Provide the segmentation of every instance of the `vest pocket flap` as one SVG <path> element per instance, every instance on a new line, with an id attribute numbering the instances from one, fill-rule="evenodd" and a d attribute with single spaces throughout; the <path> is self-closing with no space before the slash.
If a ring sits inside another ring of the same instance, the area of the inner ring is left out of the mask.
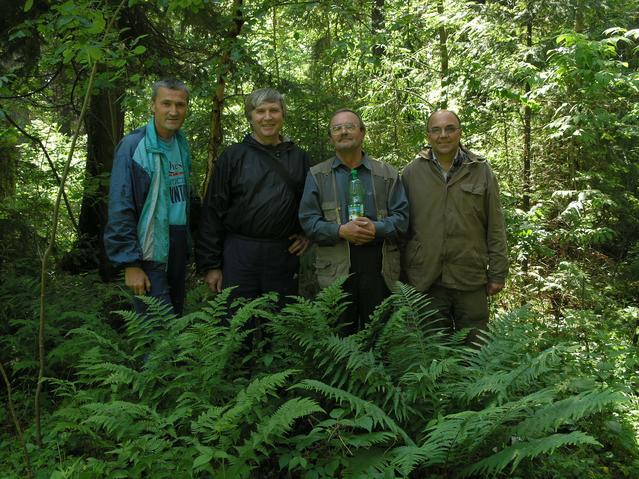
<path id="1" fill-rule="evenodd" d="M 326 271 L 331 269 L 332 266 L 334 270 L 334 262 L 329 260 L 317 258 L 315 263 L 316 271 Z"/>
<path id="2" fill-rule="evenodd" d="M 388 240 L 383 243 L 383 253 L 386 254 L 399 254 L 399 248 L 398 244 L 394 241 L 393 241 Z"/>
<path id="3" fill-rule="evenodd" d="M 476 195 L 483 195 L 485 191 L 487 185 L 483 184 L 464 183 L 460 185 L 462 191 Z"/>
<path id="4" fill-rule="evenodd" d="M 338 222 L 338 203 L 335 201 L 324 201 L 321 205 L 322 210 L 324 218 L 328 221 Z"/>
<path id="5" fill-rule="evenodd" d="M 337 269 L 338 265 L 334 262 L 329 260 L 317 258 L 315 262 L 315 271 L 317 279 L 319 285 L 322 289 L 327 287 L 331 285 L 333 281 L 337 278 Z"/>

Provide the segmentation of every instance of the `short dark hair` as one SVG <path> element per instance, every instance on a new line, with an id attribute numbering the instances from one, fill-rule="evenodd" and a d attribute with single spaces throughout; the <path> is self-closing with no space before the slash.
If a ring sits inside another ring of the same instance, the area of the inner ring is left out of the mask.
<path id="1" fill-rule="evenodd" d="M 427 128 L 429 128 L 430 122 L 434 114 L 441 112 L 447 112 L 453 115 L 457 120 L 459 124 L 460 130 L 462 126 L 460 118 L 456 112 L 450 110 L 442 109 L 440 110 L 436 110 L 430 113 L 427 120 Z"/>
<path id="2" fill-rule="evenodd" d="M 360 115 L 355 111 L 351 109 L 345 108 L 341 108 L 334 112 L 329 121 L 328 132 L 329 136 L 331 136 L 331 131 L 330 124 L 335 116 L 341 113 L 342 113 L 346 112 L 351 113 L 356 116 L 360 124 L 360 130 L 364 132 L 366 131 L 366 127 Z"/>
<path id="3" fill-rule="evenodd" d="M 164 78 L 157 81 L 152 85 L 152 90 L 151 101 L 155 101 L 157 97 L 158 91 L 161 88 L 165 88 L 173 90 L 178 90 L 183 91 L 186 95 L 188 101 L 190 93 L 186 85 L 181 81 L 173 77 L 167 77 L 169 78 Z"/>
<path id="4" fill-rule="evenodd" d="M 282 110 L 283 117 L 286 117 L 287 110 L 283 94 L 273 88 L 263 88 L 254 91 L 245 98 L 244 109 L 245 116 L 250 123 L 251 119 L 251 112 L 262 103 L 266 102 L 279 103 Z"/>

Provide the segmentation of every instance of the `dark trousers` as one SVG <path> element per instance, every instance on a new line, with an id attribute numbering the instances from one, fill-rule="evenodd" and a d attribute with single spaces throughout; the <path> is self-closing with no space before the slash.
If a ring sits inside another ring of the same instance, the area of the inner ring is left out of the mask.
<path id="1" fill-rule="evenodd" d="M 438 311 L 437 317 L 443 320 L 442 326 L 449 328 L 452 331 L 470 328 L 471 332 L 468 339 L 472 340 L 476 337 L 478 330 L 486 330 L 489 316 L 487 297 L 485 286 L 469 291 L 465 291 L 449 288 L 439 285 L 433 285 L 426 293 L 431 299 L 431 306 Z"/>
<path id="2" fill-rule="evenodd" d="M 382 244 L 370 244 L 359 246 L 349 245 L 351 265 L 350 270 L 351 274 L 344 284 L 343 289 L 349 295 L 348 300 L 351 302 L 339 319 L 340 323 L 344 325 L 340 332 L 346 335 L 354 334 L 363 328 L 376 308 L 390 293 L 381 273 L 382 267 Z"/>
<path id="3" fill-rule="evenodd" d="M 184 312 L 186 268 L 188 256 L 187 226 L 170 225 L 170 241 L 168 265 L 145 260 L 142 264 L 142 268 L 149 278 L 151 285 L 151 289 L 148 295 L 159 299 L 171 306 L 172 312 L 180 316 Z M 141 314 L 146 313 L 146 306 L 139 298 L 134 298 L 134 306 L 136 311 Z"/>
<path id="4" fill-rule="evenodd" d="M 286 296 L 298 295 L 298 287 L 299 257 L 288 252 L 291 241 L 287 240 L 255 239 L 237 235 L 228 235 L 225 239 L 223 257 L 223 288 L 236 286 L 231 295 L 233 297 L 254 298 L 268 292 L 277 292 L 280 296 L 280 306 L 287 302 Z"/>

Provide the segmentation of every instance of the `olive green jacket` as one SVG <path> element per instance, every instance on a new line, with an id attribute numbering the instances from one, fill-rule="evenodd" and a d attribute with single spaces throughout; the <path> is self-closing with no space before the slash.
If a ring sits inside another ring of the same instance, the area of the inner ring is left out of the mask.
<path id="1" fill-rule="evenodd" d="M 498 183 L 488 163 L 482 158 L 462 148 L 463 162 L 447 183 L 432 160 L 432 150 L 425 149 L 403 170 L 402 179 L 410 205 L 410 221 L 408 241 L 402 246 L 402 268 L 408 283 L 420 291 L 426 291 L 436 282 L 446 287 L 462 290 L 473 290 L 489 282 L 504 283 L 508 272 L 507 247 L 504 218 L 499 196 Z"/>

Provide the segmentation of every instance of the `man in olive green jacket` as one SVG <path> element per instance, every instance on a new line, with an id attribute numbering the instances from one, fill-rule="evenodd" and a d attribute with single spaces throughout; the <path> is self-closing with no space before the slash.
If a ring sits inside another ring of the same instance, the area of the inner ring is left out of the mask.
<path id="1" fill-rule="evenodd" d="M 443 110 L 434 112 L 428 120 L 428 137 L 430 148 L 424 150 L 403 170 L 402 179 L 409 200 L 410 212 L 409 238 L 403 250 L 402 267 L 408 283 L 431 297 L 431 304 L 448 323 L 451 329 L 471 328 L 471 338 L 475 336 L 477 329 L 485 329 L 488 321 L 487 296 L 496 294 L 503 289 L 508 270 L 507 248 L 504 219 L 499 197 L 498 184 L 488 162 L 460 146 L 461 126 L 458 116 L 452 112 Z"/>

